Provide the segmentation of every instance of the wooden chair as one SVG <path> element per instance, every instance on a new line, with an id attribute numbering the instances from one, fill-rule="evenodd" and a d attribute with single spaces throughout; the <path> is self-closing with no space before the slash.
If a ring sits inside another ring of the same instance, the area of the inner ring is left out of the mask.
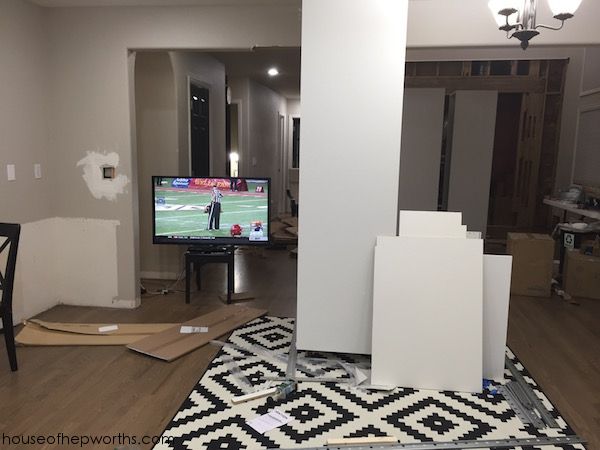
<path id="1" fill-rule="evenodd" d="M 17 363 L 12 312 L 12 297 L 17 254 L 20 232 L 20 224 L 16 224 L 0 223 L 0 262 L 6 261 L 6 265 L 4 268 L 0 267 L 0 290 L 2 295 L 0 302 L 0 316 L 2 320 L 3 327 L 2 331 L 4 335 L 11 369 L 13 372 L 18 370 Z"/>

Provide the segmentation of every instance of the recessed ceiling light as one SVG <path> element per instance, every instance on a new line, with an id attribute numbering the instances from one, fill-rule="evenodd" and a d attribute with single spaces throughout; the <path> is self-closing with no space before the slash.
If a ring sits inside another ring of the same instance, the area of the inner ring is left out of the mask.
<path id="1" fill-rule="evenodd" d="M 267 72 L 269 76 L 274 77 L 272 76 L 277 76 L 279 73 L 278 69 L 274 67 L 271 68 L 267 70 L 269 71 Z"/>

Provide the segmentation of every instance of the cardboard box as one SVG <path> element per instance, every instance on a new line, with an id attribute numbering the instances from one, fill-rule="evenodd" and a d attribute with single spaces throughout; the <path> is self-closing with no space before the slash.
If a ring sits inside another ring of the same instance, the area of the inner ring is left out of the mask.
<path id="1" fill-rule="evenodd" d="M 565 287 L 565 291 L 572 296 L 595 299 L 600 299 L 600 258 L 583 254 L 576 250 L 567 252 L 566 259 L 566 263 L 564 271 Z"/>
<path id="2" fill-rule="evenodd" d="M 581 242 L 580 249 L 581 253 L 597 257 L 600 257 L 600 237 L 596 237 L 596 240 L 586 240 Z"/>
<path id="3" fill-rule="evenodd" d="M 555 242 L 550 236 L 542 234 L 524 233 L 508 233 L 507 246 L 507 252 L 513 256 L 511 290 L 511 294 L 528 296 L 549 297 L 551 293 L 551 288 L 553 268 L 553 259 Z"/>

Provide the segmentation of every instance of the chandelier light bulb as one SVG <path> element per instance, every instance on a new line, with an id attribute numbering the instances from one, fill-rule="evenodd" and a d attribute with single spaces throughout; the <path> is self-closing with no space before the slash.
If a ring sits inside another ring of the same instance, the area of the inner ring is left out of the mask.
<path id="1" fill-rule="evenodd" d="M 548 3 L 552 12 L 555 16 L 567 14 L 570 15 L 574 15 L 580 5 L 582 0 L 548 0 Z"/>

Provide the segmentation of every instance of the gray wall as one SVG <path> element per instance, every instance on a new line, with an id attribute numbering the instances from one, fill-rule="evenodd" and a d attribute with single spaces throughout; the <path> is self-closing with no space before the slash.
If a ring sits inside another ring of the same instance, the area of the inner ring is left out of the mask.
<path id="1" fill-rule="evenodd" d="M 600 132 L 599 128 L 600 122 L 600 47 L 590 47 L 585 49 L 582 75 L 581 90 L 578 100 L 578 119 L 576 151 L 573 166 L 573 183 L 591 186 L 600 187 Z"/>
<path id="2" fill-rule="evenodd" d="M 54 193 L 54 186 L 57 175 L 54 170 L 58 166 L 51 163 L 51 145 L 48 141 L 48 72 L 48 47 L 44 13 L 42 9 L 20 0 L 3 0 L 0 4 L 0 137 L 0 198 L 1 210 L 0 221 L 28 222 L 49 217 L 53 214 L 52 204 L 57 202 Z M 16 168 L 16 181 L 7 181 L 6 164 L 14 164 Z M 34 163 L 42 164 L 42 179 L 34 179 Z"/>
<path id="3" fill-rule="evenodd" d="M 487 225 L 491 171 L 495 131 L 498 93 L 494 91 L 457 91 L 454 95 L 454 117 L 451 147 L 450 174 L 448 193 L 448 211 L 462 212 L 462 220 L 469 231 L 479 231 L 485 236 Z"/>
<path id="4" fill-rule="evenodd" d="M 178 246 L 156 245 L 152 243 L 152 199 L 151 179 L 152 175 L 179 175 L 176 95 L 174 75 L 169 52 L 138 52 L 136 56 L 135 74 L 136 121 L 137 163 L 139 180 L 138 189 L 139 208 L 140 268 L 143 277 L 155 277 L 172 276 L 180 270 L 181 250 Z"/>
<path id="5" fill-rule="evenodd" d="M 283 186 L 280 166 L 284 155 L 279 155 L 278 138 L 278 114 L 286 115 L 286 103 L 285 98 L 265 86 L 247 78 L 236 78 L 229 80 L 232 96 L 232 100 L 239 101 L 241 109 L 241 135 L 239 139 L 240 168 L 240 176 L 251 177 L 270 177 L 272 181 L 272 187 L 271 200 L 273 208 L 272 215 L 279 214 L 281 206 L 278 201 Z"/>
<path id="6" fill-rule="evenodd" d="M 272 215 L 277 215 L 280 211 L 280 201 L 282 186 L 282 173 L 281 168 L 283 160 L 283 149 L 279 149 L 278 130 L 278 114 L 286 115 L 286 103 L 283 97 L 270 89 L 251 80 L 249 86 L 249 149 L 250 167 L 247 176 L 266 176 L 271 178 L 271 197 Z"/>
<path id="7" fill-rule="evenodd" d="M 139 301 L 139 263 L 136 252 L 138 239 L 137 198 L 138 174 L 132 145 L 136 139 L 131 133 L 134 109 L 130 96 L 130 62 L 127 49 L 249 48 L 253 45 L 271 45 L 294 46 L 299 44 L 298 10 L 293 6 L 217 7 L 55 8 L 48 10 L 48 34 L 50 50 L 50 68 L 46 74 L 50 79 L 50 100 L 53 107 L 49 120 L 52 131 L 51 152 L 60 164 L 60 174 L 55 195 L 60 199 L 53 213 L 63 217 L 82 217 L 119 220 L 117 231 L 117 253 L 113 262 L 118 267 L 118 298 Z M 127 175 L 131 181 L 124 192 L 115 201 L 97 200 L 87 190 L 80 171 L 74 166 L 89 150 L 117 153 L 120 159 L 118 172 Z M 223 32 L 226 23 L 228 32 Z"/>
<path id="8" fill-rule="evenodd" d="M 399 210 L 415 210 L 436 211 L 438 203 L 438 191 L 444 115 L 445 89 L 405 89 L 402 128 L 402 138 L 400 159 L 399 198 Z"/>
<path id="9" fill-rule="evenodd" d="M 223 64 L 209 55 L 197 52 L 184 52 L 174 51 L 169 53 L 172 60 L 177 100 L 177 113 L 179 152 L 179 170 L 177 174 L 184 176 L 191 174 L 189 131 L 189 108 L 188 85 L 190 80 L 198 85 L 209 89 L 210 119 L 210 173 L 214 176 L 221 176 L 226 175 L 225 130 L 225 69 Z"/>
<path id="10" fill-rule="evenodd" d="M 444 61 L 522 59 L 541 59 L 564 58 L 569 59 L 564 90 L 564 98 L 561 121 L 561 127 L 556 172 L 555 189 L 563 188 L 571 183 L 574 153 L 576 142 L 577 113 L 583 66 L 584 47 L 547 47 L 531 46 L 525 55 L 518 45 L 507 48 L 460 48 L 448 49 L 444 48 L 428 49 L 407 49 L 407 61 Z M 558 33 L 565 33 L 566 30 Z M 411 7 L 415 2 L 411 2 Z"/>

